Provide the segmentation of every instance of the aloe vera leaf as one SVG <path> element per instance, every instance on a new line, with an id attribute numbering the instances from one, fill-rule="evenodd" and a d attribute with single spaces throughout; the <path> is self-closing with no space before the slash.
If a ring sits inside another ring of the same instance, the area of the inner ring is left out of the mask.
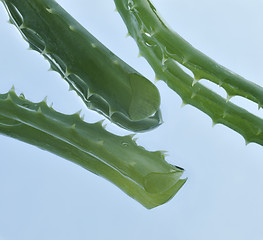
<path id="1" fill-rule="evenodd" d="M 173 58 L 169 57 L 164 59 L 165 47 L 159 41 L 160 38 L 165 38 L 164 31 L 170 34 L 176 34 L 172 32 L 165 26 L 156 13 L 155 9 L 149 1 L 145 1 L 114 0 L 118 11 L 126 25 L 130 34 L 136 41 L 142 56 L 144 56 L 154 70 L 157 78 L 162 80 L 182 98 L 184 104 L 189 104 L 197 108 L 205 113 L 212 118 L 213 124 L 221 123 L 239 133 L 244 137 L 246 143 L 254 142 L 263 145 L 263 120 L 256 116 L 228 101 L 199 83 L 193 84 L 194 79 L 182 70 L 182 69 Z M 153 35 L 153 26 L 156 32 Z"/>
<path id="2" fill-rule="evenodd" d="M 102 127 L 101 122 L 89 124 L 81 120 L 78 114 L 66 115 L 59 113 L 47 106 L 45 101 L 38 103 L 33 103 L 27 100 L 22 96 L 18 97 L 12 88 L 7 94 L 0 94 L 0 133 L 34 145 L 48 151 L 74 162 L 96 174 L 105 178 L 112 182 L 130 196 L 135 199 L 147 208 L 153 208 L 166 202 L 173 197 L 186 181 L 186 179 L 180 179 L 183 173 L 183 169 L 172 165 L 166 162 L 162 151 L 151 152 L 136 144 L 131 135 L 125 136 L 119 136 L 111 134 Z"/>
<path id="3" fill-rule="evenodd" d="M 166 59 L 171 58 L 189 69 L 194 74 L 193 85 L 201 79 L 206 79 L 217 84 L 225 89 L 228 95 L 228 98 L 235 96 L 241 96 L 251 100 L 258 104 L 259 107 L 263 107 L 263 88 L 256 84 L 247 80 L 217 63 L 213 60 L 195 48 L 175 32 L 170 29 L 161 19 L 152 3 L 148 0 L 136 1 L 138 0 L 115 0 L 115 3 L 119 6 L 121 13 L 124 9 L 126 17 L 133 18 L 136 22 L 135 26 L 129 28 L 133 37 L 134 37 L 135 31 L 139 38 L 148 41 L 150 45 L 158 44 L 162 50 L 162 61 L 166 61 Z M 128 9 L 129 14 L 126 13 Z"/>
<path id="4" fill-rule="evenodd" d="M 162 123 L 161 114 L 159 109 L 160 101 L 160 96 L 157 88 L 151 82 L 136 71 L 115 55 L 94 37 L 53 0 L 4 0 L 3 3 L 10 16 L 10 22 L 16 26 L 26 41 L 28 41 L 30 48 L 39 52 L 51 63 L 51 69 L 59 72 L 64 79 L 69 83 L 71 89 L 74 89 L 90 109 L 95 110 L 120 126 L 129 130 L 138 132 L 148 130 L 158 126 Z"/>

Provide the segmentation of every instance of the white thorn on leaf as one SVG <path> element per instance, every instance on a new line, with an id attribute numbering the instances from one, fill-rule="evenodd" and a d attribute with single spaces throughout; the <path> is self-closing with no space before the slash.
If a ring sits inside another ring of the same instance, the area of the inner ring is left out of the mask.
<path id="1" fill-rule="evenodd" d="M 42 50 L 41 55 L 46 55 L 48 52 L 46 48 L 46 46 L 43 51 Z"/>
<path id="2" fill-rule="evenodd" d="M 10 92 L 15 92 L 15 86 L 13 84 L 10 90 Z"/>
<path id="3" fill-rule="evenodd" d="M 134 140 L 138 138 L 135 138 L 136 134 L 136 133 L 133 134 L 128 135 L 128 136 L 131 140 L 136 141 Z"/>
<path id="4" fill-rule="evenodd" d="M 167 69 L 167 66 L 166 65 L 162 65 L 162 70 L 164 73 Z"/>
<path id="5" fill-rule="evenodd" d="M 187 63 L 188 61 L 188 59 L 187 58 L 183 58 L 182 61 L 182 63 L 183 65 Z"/>
<path id="6" fill-rule="evenodd" d="M 75 115 L 81 116 L 80 115 L 82 111 L 82 109 L 81 109 L 74 114 Z"/>
<path id="7" fill-rule="evenodd" d="M 228 103 L 233 96 L 228 94 L 227 93 L 226 103 Z"/>
<path id="8" fill-rule="evenodd" d="M 25 96 L 22 92 L 19 96 L 19 98 L 24 99 L 25 99 Z"/>
<path id="9" fill-rule="evenodd" d="M 76 31 L 76 28 L 74 26 L 70 25 L 69 24 L 69 29 L 72 31 Z"/>
<path id="10" fill-rule="evenodd" d="M 7 20 L 8 23 L 13 25 L 14 24 L 14 20 L 10 18 L 9 18 L 8 22 Z"/>
<path id="11" fill-rule="evenodd" d="M 195 78 L 194 77 L 192 84 L 192 88 L 197 82 L 198 84 L 199 79 Z"/>
<path id="12" fill-rule="evenodd" d="M 245 139 L 245 143 L 246 147 L 249 143 L 252 143 L 250 141 Z"/>
<path id="13" fill-rule="evenodd" d="M 40 113 L 41 115 L 42 111 L 40 106 L 37 111 L 37 113 Z"/>
<path id="14" fill-rule="evenodd" d="M 47 96 L 45 96 L 43 100 L 42 101 L 42 102 L 47 103 Z"/>
<path id="15" fill-rule="evenodd" d="M 23 22 L 19 27 L 19 29 L 23 29 L 27 27 L 26 26 Z"/>
<path id="16" fill-rule="evenodd" d="M 87 99 L 89 99 L 93 94 L 90 89 L 89 87 L 87 90 Z"/>
<path id="17" fill-rule="evenodd" d="M 212 128 L 214 128 L 217 123 L 218 122 L 212 121 Z"/>
<path id="18" fill-rule="evenodd" d="M 83 122 L 85 118 L 85 114 L 82 114 L 82 116 L 80 116 L 80 118 Z"/>
<path id="19" fill-rule="evenodd" d="M 67 67 L 65 73 L 64 78 L 68 78 L 68 77 L 71 73 L 68 69 Z"/>
<path id="20" fill-rule="evenodd" d="M 104 140 L 98 140 L 96 143 L 101 146 L 104 144 Z"/>
<path id="21" fill-rule="evenodd" d="M 163 56 L 162 60 L 162 64 L 163 66 L 168 59 L 167 57 Z"/>
<path id="22" fill-rule="evenodd" d="M 257 133 L 256 134 L 257 136 L 261 134 L 262 133 L 262 129 L 258 129 Z"/>
<path id="23" fill-rule="evenodd" d="M 73 91 L 74 89 L 70 84 L 69 87 L 68 91 L 69 89 L 69 91 Z"/>
<path id="24" fill-rule="evenodd" d="M 181 108 L 182 108 L 188 104 L 184 101 L 182 101 Z"/>
<path id="25" fill-rule="evenodd" d="M 154 83 L 156 83 L 161 80 L 156 74 L 155 76 Z"/>
<path id="26" fill-rule="evenodd" d="M 191 95 L 191 99 L 193 99 L 196 95 L 196 93 L 194 91 Z"/>
<path id="27" fill-rule="evenodd" d="M 107 124 L 108 123 L 104 122 L 101 124 L 102 128 L 106 129 L 107 125 Z"/>
<path id="28" fill-rule="evenodd" d="M 46 8 L 46 9 L 49 13 L 53 14 L 55 12 L 50 8 Z"/>
<path id="29" fill-rule="evenodd" d="M 105 121 L 105 119 L 103 119 L 95 123 L 96 124 L 100 125 L 101 127 Z"/>

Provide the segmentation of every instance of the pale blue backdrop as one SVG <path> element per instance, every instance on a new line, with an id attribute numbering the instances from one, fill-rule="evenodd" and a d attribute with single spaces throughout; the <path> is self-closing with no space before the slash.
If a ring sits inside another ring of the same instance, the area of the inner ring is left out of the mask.
<path id="1" fill-rule="evenodd" d="M 263 147 L 253 144 L 245 145 L 245 141 L 240 135 L 221 125 L 212 126 L 212 121 L 206 115 L 190 106 L 181 107 L 181 99 L 162 82 L 157 82 L 162 98 L 163 125 L 154 131 L 137 135 L 140 144 L 151 150 L 167 150 L 169 154 L 167 160 L 186 169 L 187 183 L 169 203 L 149 211 L 127 196 L 112 184 L 65 160 L 49 153 L 10 138 L 0 136 L 0 240 L 62 240 L 90 239 L 94 240 L 115 239 L 132 240 L 136 239 L 221 240 L 263 240 L 263 234 Z M 193 45 L 220 63 L 250 80 L 262 85 L 263 53 L 263 0 L 189 0 L 185 1 L 173 0 L 154 0 L 153 2 L 167 23 Z M 18 93 L 23 92 L 27 98 L 33 101 L 41 101 L 47 94 L 49 103 L 53 102 L 56 110 L 66 113 L 72 113 L 82 109 L 86 120 L 92 122 L 103 118 L 86 109 L 76 94 L 68 91 L 68 86 L 57 73 L 48 72 L 49 64 L 36 52 L 27 50 L 28 45 L 22 38 L 14 26 L 7 23 L 8 17 L 1 3 L 0 8 L 0 92 L 5 93 L 14 84 Z M 154 73 L 143 58 L 137 58 L 138 49 L 132 38 L 125 38 L 127 31 L 115 8 L 113 0 L 59 0 L 58 2 L 109 48 L 143 74 L 153 81 Z M 263 110 L 258 111 L 256 105 L 236 97 L 231 100 L 262 117 Z M 107 129 L 125 135 L 125 131 L 113 126 L 109 123 Z M 224 91 L 216 86 L 201 81 L 217 91 L 225 97 Z"/>

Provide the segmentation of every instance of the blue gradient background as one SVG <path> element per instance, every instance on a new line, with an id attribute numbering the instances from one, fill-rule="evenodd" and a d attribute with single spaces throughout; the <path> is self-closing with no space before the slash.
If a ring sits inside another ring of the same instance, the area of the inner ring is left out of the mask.
<path id="1" fill-rule="evenodd" d="M 181 99 L 161 81 L 156 84 L 161 92 L 164 124 L 154 131 L 137 135 L 138 143 L 151 150 L 165 150 L 169 152 L 168 161 L 186 169 L 187 183 L 171 201 L 164 205 L 149 211 L 127 196 L 112 184 L 61 158 L 24 143 L 0 135 L 0 240 L 57 240 L 90 239 L 94 240 L 115 239 L 132 240 L 136 239 L 225 240 L 259 240 L 263 239 L 262 221 L 263 217 L 263 147 L 255 144 L 245 145 L 245 141 L 240 135 L 221 125 L 212 126 L 212 121 L 206 115 L 190 106 L 181 107 Z M 154 4 L 169 25 L 194 46 L 226 67 L 250 80 L 262 85 L 263 51 L 262 0 L 213 0 L 189 0 L 185 1 L 169 0 L 153 0 Z M 27 50 L 28 45 L 22 38 L 14 26 L 7 24 L 8 16 L 0 3 L 0 93 L 7 92 L 14 83 L 17 93 L 23 92 L 30 101 L 40 101 L 46 96 L 56 110 L 66 113 L 72 113 L 82 109 L 86 120 L 92 122 L 102 119 L 99 115 L 86 109 L 75 93 L 68 91 L 68 86 L 56 72 L 48 72 L 49 64 L 37 52 Z M 143 58 L 137 58 L 138 49 L 132 38 L 125 38 L 127 31 L 118 13 L 114 12 L 114 1 L 60 0 L 58 2 L 110 49 L 140 72 L 153 81 L 154 73 Z M 257 105 L 236 97 L 230 100 L 262 117 L 263 110 L 257 111 Z M 108 123 L 107 129 L 121 135 L 128 133 Z M 224 91 L 218 87 L 203 80 L 202 82 L 225 97 Z"/>

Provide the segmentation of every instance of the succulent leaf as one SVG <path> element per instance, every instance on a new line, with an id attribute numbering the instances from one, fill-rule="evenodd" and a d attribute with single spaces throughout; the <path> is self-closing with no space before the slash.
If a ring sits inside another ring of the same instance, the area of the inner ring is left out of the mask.
<path id="1" fill-rule="evenodd" d="M 93 36 L 74 19 L 61 7 L 53 0 L 4 0 L 3 2 L 6 9 L 10 16 L 11 21 L 18 29 L 31 48 L 37 51 L 41 54 L 49 61 L 51 65 L 50 69 L 57 71 L 69 83 L 70 87 L 76 91 L 88 107 L 102 114 L 109 119 L 120 126 L 135 132 L 145 131 L 156 127 L 161 124 L 161 119 L 159 107 L 160 103 L 160 97 L 157 88 L 148 80 L 116 56 Z"/>
<path id="2" fill-rule="evenodd" d="M 86 123 L 80 119 L 79 114 L 66 115 L 58 112 L 48 107 L 45 101 L 37 103 L 33 103 L 27 100 L 23 97 L 18 97 L 12 88 L 7 94 L 0 94 L 0 133 L 34 145 L 40 148 L 51 152 L 80 165 L 92 172 L 107 179 L 117 186 L 130 196 L 139 202 L 147 208 L 153 208 L 166 202 L 173 197 L 186 181 L 186 179 L 180 179 L 183 173 L 183 169 L 172 165 L 166 162 L 161 152 L 156 153 L 148 151 L 137 145 L 133 139 L 133 135 L 123 136 L 117 136 L 105 130 L 102 126 L 102 122 L 92 123 Z"/>
<path id="3" fill-rule="evenodd" d="M 202 111 L 211 117 L 214 123 L 221 123 L 239 133 L 245 138 L 247 142 L 255 142 L 263 146 L 263 119 L 256 116 L 230 102 L 230 98 L 236 95 L 242 96 L 255 102 L 261 106 L 263 101 L 263 88 L 253 83 L 248 81 L 219 65 L 199 51 L 194 48 L 176 33 L 168 28 L 157 12 L 155 8 L 149 0 L 114 0 L 119 13 L 125 23 L 130 34 L 137 43 L 140 51 L 154 70 L 157 77 L 162 80 L 182 98 L 183 105 L 190 104 Z M 216 83 L 224 88 L 229 95 L 226 100 L 197 81 L 203 78 L 207 79 Z M 191 70 L 195 76 L 194 79 L 181 68 L 178 63 L 183 65 Z"/>

